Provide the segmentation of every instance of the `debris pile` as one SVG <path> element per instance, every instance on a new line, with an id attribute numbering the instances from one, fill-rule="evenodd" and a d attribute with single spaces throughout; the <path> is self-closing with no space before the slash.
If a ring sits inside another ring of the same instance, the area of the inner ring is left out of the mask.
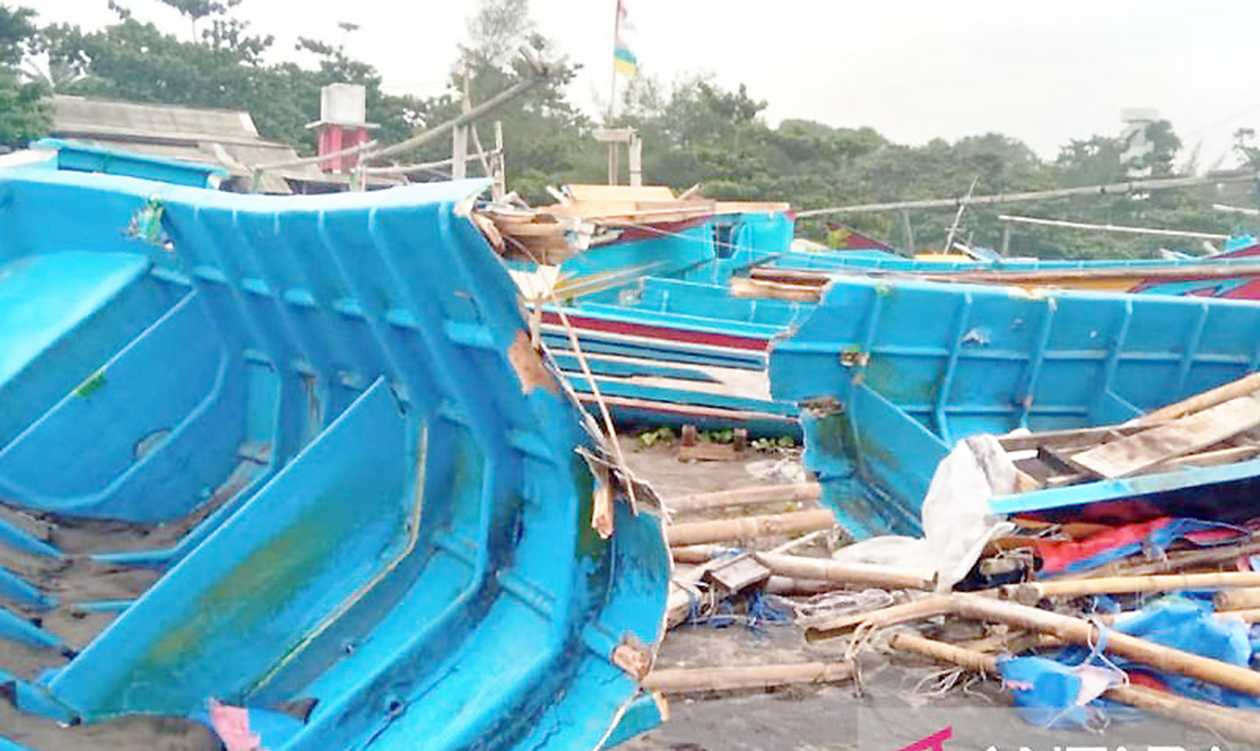
<path id="1" fill-rule="evenodd" d="M 668 624 L 792 624 L 808 643 L 844 645 L 843 660 L 819 661 L 816 654 L 792 664 L 676 668 L 658 665 L 644 687 L 668 694 L 693 694 L 860 680 L 860 657 L 871 651 L 935 661 L 999 681 L 1021 718 L 1042 727 L 1096 728 L 1121 704 L 1247 743 L 1260 743 L 1260 726 L 1246 710 L 1260 709 L 1260 672 L 1251 668 L 1257 643 L 1252 626 L 1260 621 L 1260 525 L 1252 498 L 1260 467 L 1260 376 L 1253 374 L 1118 425 L 976 437 L 963 441 L 939 466 L 928 494 L 976 489 L 960 481 L 959 456 L 969 456 L 990 484 L 980 524 L 966 522 L 968 499 L 950 496 L 937 507 L 953 509 L 954 525 L 932 525 L 933 504 L 923 504 L 925 538 L 877 537 L 853 543 L 826 509 L 817 508 L 822 489 L 814 482 L 757 486 L 675 497 L 664 501 L 674 518 L 667 531 L 676 568 L 669 601 Z"/>

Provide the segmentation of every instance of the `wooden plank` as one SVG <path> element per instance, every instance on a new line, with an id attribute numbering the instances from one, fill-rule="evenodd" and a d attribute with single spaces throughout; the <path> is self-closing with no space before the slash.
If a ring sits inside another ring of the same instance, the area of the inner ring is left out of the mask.
<path id="1" fill-rule="evenodd" d="M 1073 455 L 1069 460 L 1077 467 L 1107 478 L 1125 477 L 1175 458 L 1200 451 L 1260 424 L 1260 395 L 1251 394 L 1239 397 L 1172 422 L 1164 426 L 1150 429 Z"/>
<path id="2" fill-rule="evenodd" d="M 1260 373 L 1253 373 L 1228 384 L 1197 394 L 1186 399 L 1160 408 L 1134 420 L 1131 424 L 1148 426 L 1155 422 L 1177 418 L 1212 407 L 1234 398 L 1254 392 L 1260 388 Z"/>
<path id="3" fill-rule="evenodd" d="M 791 301 L 815 303 L 821 299 L 822 288 L 760 281 L 746 278 L 737 277 L 730 279 L 729 289 L 732 296 L 743 298 L 767 298 Z"/>
<path id="4" fill-rule="evenodd" d="M 1156 470 L 1169 470 L 1186 466 L 1199 467 L 1217 466 L 1249 460 L 1260 455 L 1260 446 L 1245 445 L 1222 448 L 1214 450 L 1196 453 L 1171 459 L 1156 466 Z"/>
<path id="5" fill-rule="evenodd" d="M 1152 423 L 1115 425 L 1032 433 L 999 437 L 998 442 L 1008 452 L 1033 449 L 1045 446 L 1050 447 L 1068 447 L 1077 446 L 1084 447 L 1103 442 L 1108 438 L 1131 435 L 1160 425 L 1167 424 L 1167 420 Z"/>

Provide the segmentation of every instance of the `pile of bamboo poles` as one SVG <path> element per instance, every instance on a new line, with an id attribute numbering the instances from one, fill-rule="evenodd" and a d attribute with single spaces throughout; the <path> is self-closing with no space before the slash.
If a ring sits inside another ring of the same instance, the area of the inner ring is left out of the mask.
<path id="1" fill-rule="evenodd" d="M 824 661 L 804 651 L 800 661 L 768 665 L 750 654 L 747 663 L 685 668 L 658 666 L 646 678 L 644 688 L 666 694 L 772 690 L 781 686 L 847 682 L 857 674 L 856 659 L 861 648 L 878 648 L 954 665 L 991 678 L 997 675 L 1000 656 L 1078 644 L 1091 647 L 1157 671 L 1260 697 L 1260 672 L 1137 637 L 1110 628 L 1127 614 L 1085 617 L 1084 607 L 1098 594 L 1118 598 L 1136 612 L 1154 598 L 1183 591 L 1214 592 L 1215 617 L 1224 621 L 1260 622 L 1260 572 L 1238 570 L 1240 561 L 1260 552 L 1260 534 L 1242 536 L 1229 543 L 1212 547 L 1175 546 L 1153 561 L 1142 552 L 1098 569 L 1044 580 L 1024 570 L 1024 579 L 970 592 L 935 592 L 935 581 L 919 572 L 831 560 L 831 546 L 844 537 L 829 511 L 815 506 L 822 492 L 816 482 L 725 490 L 666 499 L 665 506 L 675 515 L 667 530 L 676 569 L 668 620 L 671 628 L 694 616 L 699 599 L 735 598 L 753 592 L 782 596 L 792 602 L 808 603 L 812 597 L 880 590 L 887 593 L 888 606 L 813 621 L 802 626 L 806 642 L 817 643 L 840 639 L 846 659 Z M 1134 685 L 1110 688 L 1108 699 L 1247 743 L 1260 745 L 1260 725 L 1242 711 Z M 932 637 L 948 622 L 972 623 L 989 630 L 988 637 L 958 644 Z M 982 563 L 1012 555 L 1027 539 L 1056 532 L 1040 523 L 1025 528 L 1030 537 L 998 540 L 986 551 Z M 1062 525 L 1057 533 L 1085 537 L 1100 531 L 1096 525 Z M 718 519 L 695 518 L 721 512 L 743 515 Z"/>

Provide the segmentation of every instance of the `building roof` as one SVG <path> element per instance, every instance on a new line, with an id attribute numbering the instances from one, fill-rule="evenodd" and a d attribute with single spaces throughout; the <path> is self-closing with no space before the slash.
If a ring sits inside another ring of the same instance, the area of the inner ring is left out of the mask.
<path id="1" fill-rule="evenodd" d="M 251 178 L 255 167 L 300 159 L 298 153 L 289 145 L 265 139 L 259 134 L 249 113 L 238 110 L 213 109 L 57 95 L 53 97 L 54 113 L 53 136 L 120 150 L 223 166 L 235 178 Z M 345 177 L 326 174 L 314 163 L 264 172 L 259 190 L 271 193 L 291 193 L 289 180 L 326 184 L 346 183 Z"/>

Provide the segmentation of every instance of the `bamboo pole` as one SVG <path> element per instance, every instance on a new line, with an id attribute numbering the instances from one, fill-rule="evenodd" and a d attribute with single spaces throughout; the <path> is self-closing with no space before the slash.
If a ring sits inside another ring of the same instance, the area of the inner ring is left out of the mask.
<path id="1" fill-rule="evenodd" d="M 1254 624 L 1260 622 L 1260 608 L 1241 608 L 1243 609 L 1225 610 L 1214 613 L 1215 617 L 1220 619 L 1237 618 L 1248 624 Z"/>
<path id="2" fill-rule="evenodd" d="M 799 219 L 838 213 L 866 213 L 908 209 L 952 208 L 961 205 L 992 205 L 1016 202 L 1041 200 L 1079 195 L 1100 195 L 1127 194 L 1134 191 L 1144 191 L 1240 182 L 1252 182 L 1258 177 L 1254 172 L 1238 175 L 1161 178 L 1068 188 L 975 196 L 967 198 L 959 197 L 913 200 L 842 206 L 796 212 Z"/>
<path id="3" fill-rule="evenodd" d="M 825 559 L 767 553 L 757 553 L 753 556 L 774 574 L 796 578 L 822 580 L 843 584 L 874 586 L 890 590 L 910 589 L 931 590 L 936 586 L 934 581 L 904 570 L 885 566 L 857 563 L 843 563 Z"/>
<path id="4" fill-rule="evenodd" d="M 1231 236 L 1226 234 L 1198 232 L 1103 224 L 1097 224 L 1002 214 L 998 216 L 999 221 L 1044 226 L 1090 230 L 1104 232 L 1167 237 L 1181 237 L 1195 239 L 1218 240 L 1227 240 Z"/>
<path id="5" fill-rule="evenodd" d="M 728 546 L 719 544 L 701 544 L 671 548 L 671 555 L 675 563 L 701 564 L 709 561 L 715 557 L 732 549 Z"/>
<path id="6" fill-rule="evenodd" d="M 779 576 L 771 576 L 764 585 L 763 591 L 769 594 L 792 596 L 810 596 L 833 591 L 839 586 L 834 582 L 824 580 L 802 579 Z"/>
<path id="7" fill-rule="evenodd" d="M 544 82 L 550 77 L 551 72 L 546 64 L 531 60 L 531 75 L 466 112 L 461 113 L 458 117 L 440 124 L 396 144 L 368 153 L 361 158 L 363 162 L 376 161 L 414 150 L 438 138 L 443 137 L 452 130 L 470 123 L 515 99 Z"/>
<path id="8" fill-rule="evenodd" d="M 998 588 L 1001 598 L 1032 605 L 1048 597 L 1072 597 L 1103 594 L 1146 593 L 1193 589 L 1216 589 L 1260 586 L 1260 572 L 1220 572 L 1220 573 L 1117 576 L 1008 585 Z"/>
<path id="9" fill-rule="evenodd" d="M 847 661 L 729 667 L 695 668 L 679 668 L 654 670 L 643 680 L 643 690 L 676 693 L 737 690 L 746 689 L 764 689 L 786 685 L 833 683 L 849 680 L 854 675 L 854 664 Z"/>
<path id="10" fill-rule="evenodd" d="M 1237 397 L 1249 394 L 1260 388 L 1260 373 L 1253 373 L 1239 379 L 1152 411 L 1131 421 L 1130 425 L 1142 425 L 1174 419 L 1218 405 Z"/>
<path id="11" fill-rule="evenodd" d="M 832 513 L 824 508 L 779 514 L 677 524 L 667 527 L 667 536 L 670 546 L 679 546 L 800 533 L 832 528 L 836 524 Z"/>
<path id="12" fill-rule="evenodd" d="M 1217 611 L 1243 610 L 1245 609 L 1260 608 L 1260 587 L 1251 587 L 1219 592 L 1214 597 L 1214 606 Z"/>
<path id="13" fill-rule="evenodd" d="M 934 595 L 913 601 L 864 613 L 843 616 L 807 627 L 805 635 L 808 642 L 815 642 L 845 636 L 852 632 L 860 626 L 876 629 L 902 624 L 946 614 L 952 609 L 952 598 L 948 595 Z"/>
<path id="14" fill-rule="evenodd" d="M 684 512 L 768 503 L 810 501 L 819 499 L 821 495 L 821 485 L 815 481 L 796 484 L 754 486 L 721 491 L 685 495 L 666 501 L 665 505 L 671 510 L 677 512 Z"/>
<path id="15" fill-rule="evenodd" d="M 951 600 L 953 613 L 977 620 L 998 622 L 1052 635 L 1066 642 L 1087 646 L 1102 644 L 1107 652 L 1117 654 L 1160 670 L 1193 678 L 1260 697 L 1260 672 L 1160 645 L 1116 631 L 1108 631 L 1104 641 L 1097 625 L 1085 620 L 1011 602 L 972 595 L 954 595 Z"/>
<path id="16" fill-rule="evenodd" d="M 1210 703 L 1195 700 L 1135 685 L 1111 687 L 1103 694 L 1105 698 L 1143 710 L 1155 715 L 1200 728 L 1255 745 L 1260 744 L 1260 726 L 1252 716 Z M 910 633 L 898 633 L 888 641 L 891 647 L 900 651 L 913 653 L 958 666 L 985 676 L 998 675 L 998 657 L 963 648 Z"/>
<path id="17" fill-rule="evenodd" d="M 1151 574 L 1159 574 L 1170 571 L 1183 570 L 1191 567 L 1213 565 L 1232 561 L 1240 556 L 1260 553 L 1260 540 L 1252 542 L 1217 547 L 1171 555 L 1166 560 L 1129 567 L 1117 567 L 1114 571 L 1114 575 L 1127 576 L 1135 576 Z"/>

